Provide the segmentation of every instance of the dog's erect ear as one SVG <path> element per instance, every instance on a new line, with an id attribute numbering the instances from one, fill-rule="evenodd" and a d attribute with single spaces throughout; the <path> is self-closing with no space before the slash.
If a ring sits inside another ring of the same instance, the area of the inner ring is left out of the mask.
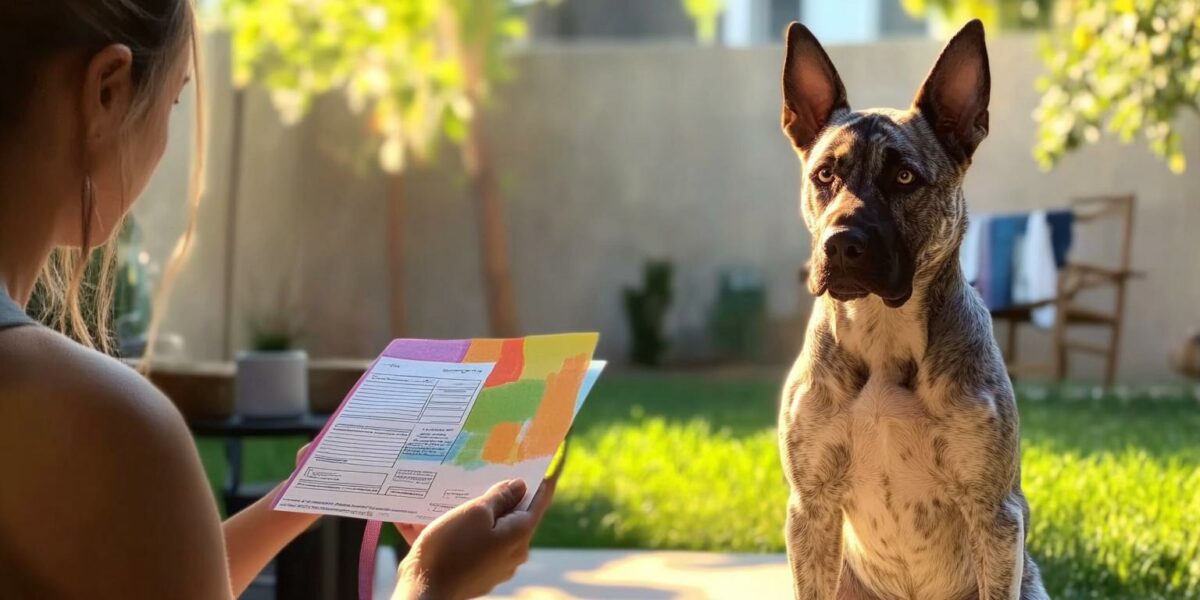
<path id="1" fill-rule="evenodd" d="M 806 152 L 829 121 L 834 111 L 840 108 L 848 108 L 845 89 L 831 61 L 812 33 L 804 25 L 794 22 L 789 25 L 786 35 L 786 52 L 782 79 L 783 99 L 782 122 L 783 129 L 796 148 Z"/>
<path id="2" fill-rule="evenodd" d="M 990 75 L 983 24 L 976 19 L 967 23 L 946 45 L 914 100 L 913 106 L 922 113 L 951 157 L 960 162 L 968 162 L 977 146 L 988 134 L 988 106 L 990 95 Z"/>

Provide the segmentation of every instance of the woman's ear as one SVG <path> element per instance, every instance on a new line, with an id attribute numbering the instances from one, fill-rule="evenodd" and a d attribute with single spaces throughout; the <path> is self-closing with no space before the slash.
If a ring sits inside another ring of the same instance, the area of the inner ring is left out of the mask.
<path id="1" fill-rule="evenodd" d="M 102 142 L 118 134 L 132 107 L 135 90 L 132 69 L 132 52 L 126 45 L 112 44 L 95 53 L 88 61 L 84 68 L 82 94 L 80 99 L 86 145 Z"/>

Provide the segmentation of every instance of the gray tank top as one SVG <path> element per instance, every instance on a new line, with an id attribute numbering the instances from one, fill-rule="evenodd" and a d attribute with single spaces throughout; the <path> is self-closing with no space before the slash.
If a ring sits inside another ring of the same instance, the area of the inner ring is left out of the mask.
<path id="1" fill-rule="evenodd" d="M 6 329 L 19 326 L 35 324 L 35 321 L 28 316 L 8 295 L 6 290 L 0 285 L 0 330 Z"/>

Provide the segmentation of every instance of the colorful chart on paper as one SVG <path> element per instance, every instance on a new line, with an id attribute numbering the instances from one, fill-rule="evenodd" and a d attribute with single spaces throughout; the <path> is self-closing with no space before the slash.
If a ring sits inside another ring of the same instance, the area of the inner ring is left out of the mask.
<path id="1" fill-rule="evenodd" d="M 494 367 L 463 426 L 457 440 L 443 461 L 469 469 L 492 464 L 517 464 L 531 459 L 552 457 L 569 429 L 573 420 L 580 391 L 589 367 L 598 336 L 593 333 L 540 336 L 512 339 L 480 339 L 446 342 L 434 342 L 422 340 L 399 340 L 384 353 L 395 358 L 471 363 L 494 363 Z"/>
<path id="2" fill-rule="evenodd" d="M 360 379 L 322 431 L 275 502 L 275 509 L 384 519 L 400 522 L 427 522 L 501 480 L 515 478 L 536 482 L 545 472 L 605 363 L 591 360 L 598 337 L 595 333 L 538 336 L 516 339 L 441 340 L 394 340 Z M 521 504 L 526 507 L 537 487 L 531 486 Z"/>

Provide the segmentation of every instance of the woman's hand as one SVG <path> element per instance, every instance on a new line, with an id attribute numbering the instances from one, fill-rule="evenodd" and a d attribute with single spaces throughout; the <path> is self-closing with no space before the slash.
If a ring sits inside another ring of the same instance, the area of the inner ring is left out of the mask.
<path id="1" fill-rule="evenodd" d="M 533 505 L 544 502 L 548 505 L 553 496 L 556 484 L 564 469 L 568 454 L 569 446 L 569 438 L 564 440 L 560 457 L 555 462 L 549 475 L 543 480 L 537 496 L 534 500 Z M 411 548 L 420 534 L 428 526 L 423 524 L 393 523 L 397 530 Z M 308 446 L 306 445 L 301 452 Z"/>
<path id="2" fill-rule="evenodd" d="M 518 479 L 495 485 L 482 496 L 454 509 L 421 530 L 415 526 L 400 528 L 402 535 L 414 534 L 411 551 L 401 564 L 396 598 L 445 598 L 455 600 L 480 596 L 512 577 L 518 567 L 528 559 L 530 539 L 552 498 L 556 481 L 545 480 L 528 511 L 515 510 L 526 492 L 526 484 Z"/>

